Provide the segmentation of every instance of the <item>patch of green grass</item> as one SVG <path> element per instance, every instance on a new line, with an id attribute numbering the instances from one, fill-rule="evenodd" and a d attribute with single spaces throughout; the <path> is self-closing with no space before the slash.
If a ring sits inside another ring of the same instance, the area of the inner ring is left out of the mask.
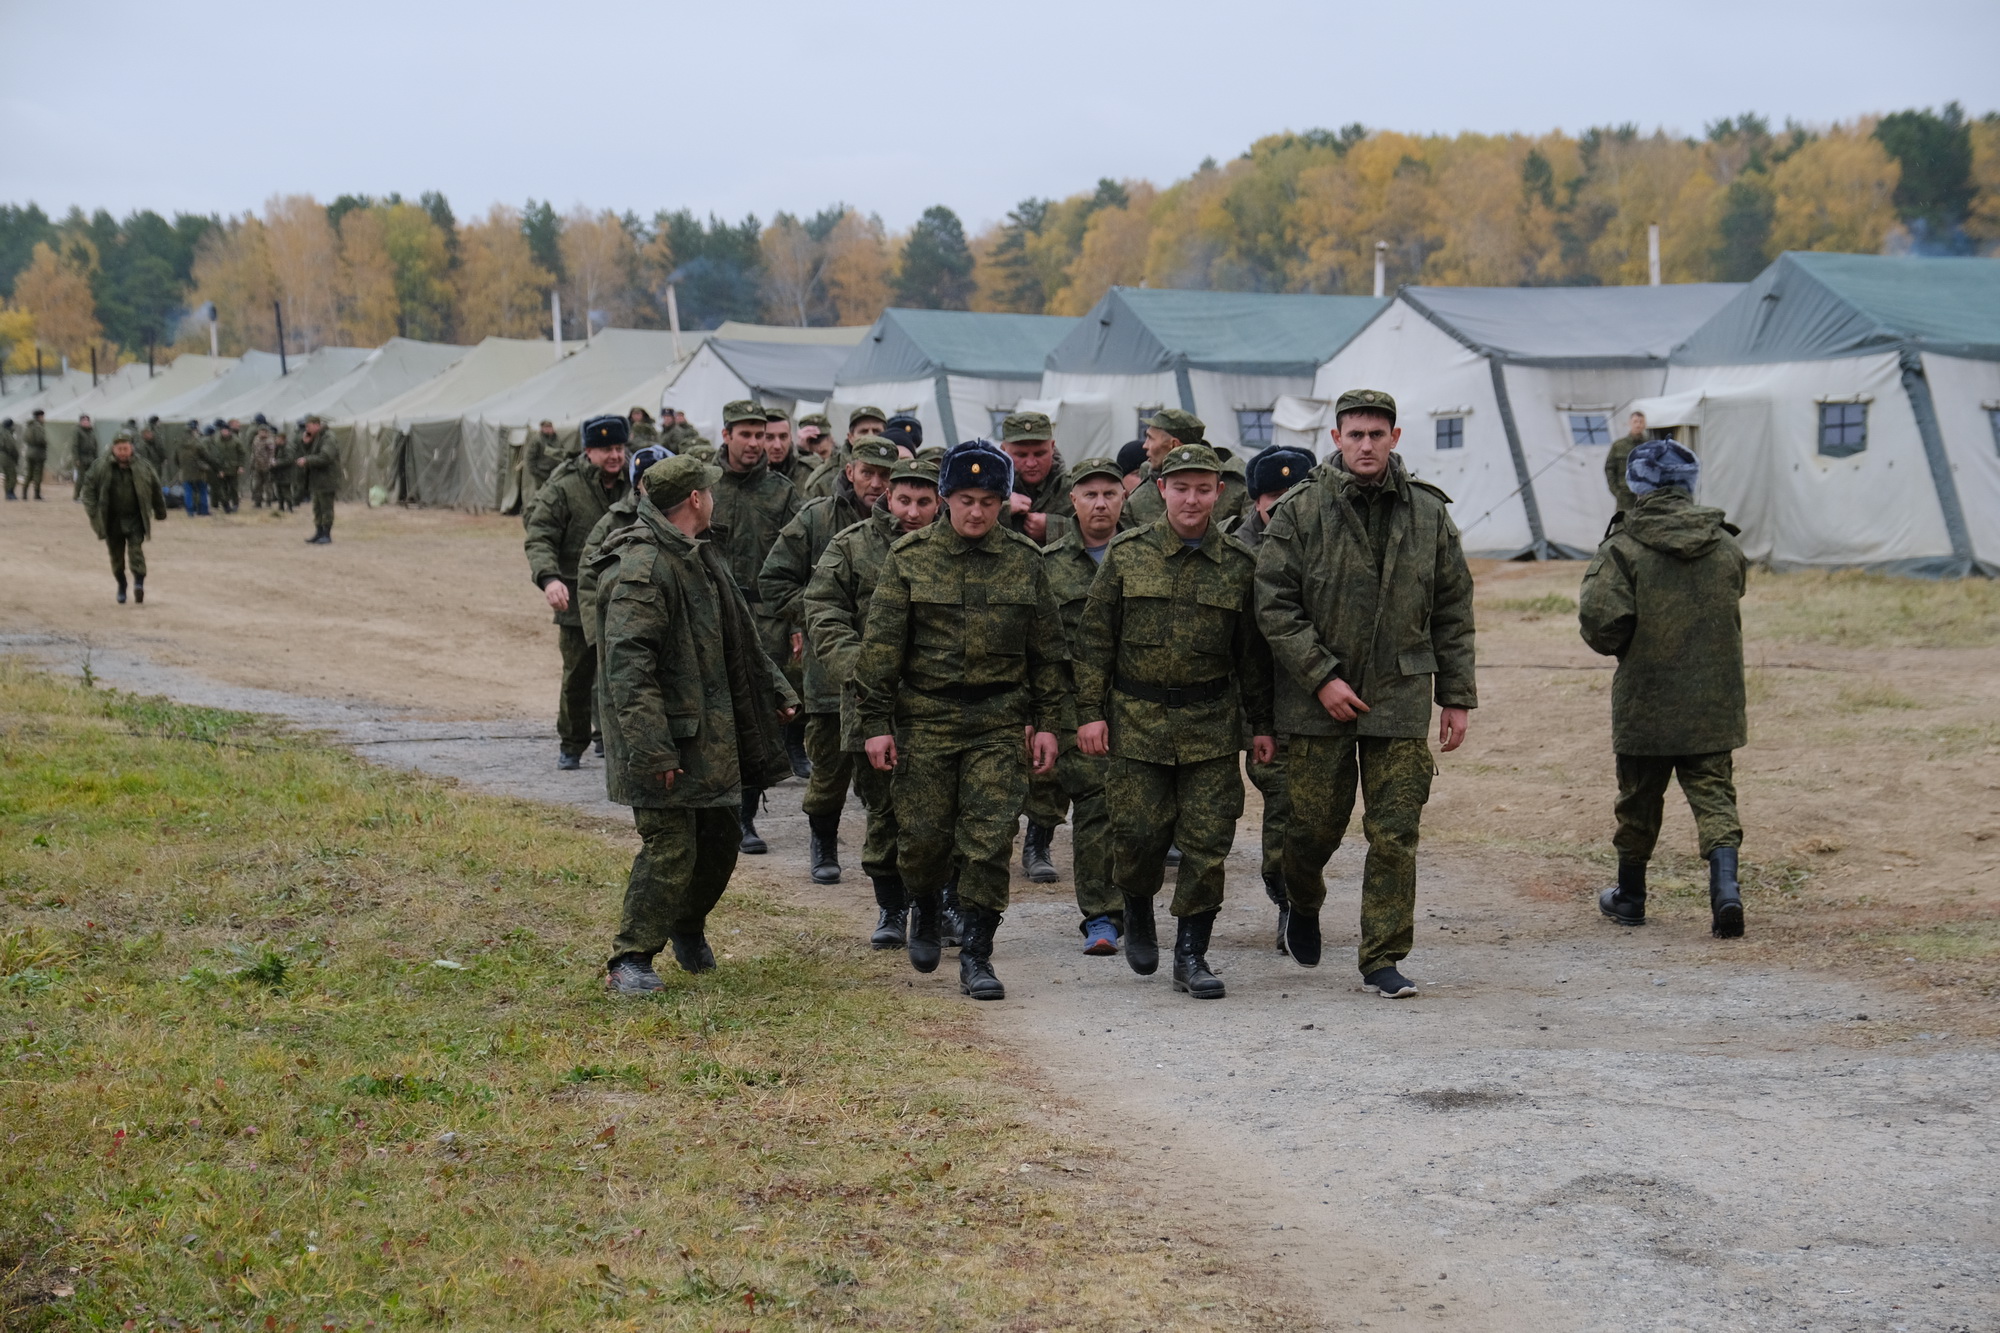
<path id="1" fill-rule="evenodd" d="M 1936 926 L 1928 929 L 1889 936 L 1883 940 L 1886 945 L 1921 962 L 1964 962 L 2000 959 L 2000 921 L 1989 920 Z"/>
<path id="2" fill-rule="evenodd" d="M 1185 1264 L 1114 1191 L 1023 1166 L 1092 1152 L 1022 1123 L 1006 1064 L 969 1041 L 965 1006 L 918 997 L 848 929 L 736 886 L 712 924 L 736 957 L 700 979 L 668 969 L 664 993 L 639 1002 L 607 995 L 600 974 L 630 851 L 563 812 L 472 795 L 225 715 L 94 693 L 0 664 L 0 1268 L 0 1323 L 10 1329 L 591 1328 L 1281 1328 L 1287 1318 Z"/>
<path id="3" fill-rule="evenodd" d="M 1984 579 L 1940 580 L 1905 579 L 1852 571 L 1803 571 L 1780 573 L 1754 571 L 1743 607 L 1746 631 L 1750 637 L 1851 647 L 1979 648 L 2000 642 L 2000 581 Z"/>
<path id="4" fill-rule="evenodd" d="M 1922 707 L 1921 703 L 1884 682 L 1873 680 L 1842 684 L 1837 695 L 1837 707 L 1846 712 L 1860 712 L 1876 710 L 1907 710 Z"/>
<path id="5" fill-rule="evenodd" d="M 1526 598 L 1498 599 L 1488 604 L 1492 609 L 1534 617 L 1575 614 L 1579 608 L 1575 598 L 1560 593 L 1550 593 L 1538 597 Z"/>

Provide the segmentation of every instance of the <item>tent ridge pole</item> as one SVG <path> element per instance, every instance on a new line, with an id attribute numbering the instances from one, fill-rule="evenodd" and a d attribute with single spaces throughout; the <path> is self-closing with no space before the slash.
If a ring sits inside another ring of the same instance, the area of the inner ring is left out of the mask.
<path id="1" fill-rule="evenodd" d="M 960 442 L 951 399 L 948 371 L 940 369 L 934 376 L 934 389 L 941 420 L 947 439 L 947 449 Z"/>
<path id="2" fill-rule="evenodd" d="M 1921 350 L 1914 343 L 1904 342 L 1899 355 L 1902 383 L 1915 419 L 1960 577 L 1979 572 L 1963 509 L 1936 414 L 1934 402 L 1923 367 Z"/>
<path id="3" fill-rule="evenodd" d="M 1196 414 L 1195 399 L 1191 384 L 1187 355 L 1183 353 L 1176 357 L 1174 373 L 1177 393 L 1181 409 L 1191 414 Z"/>
<path id="4" fill-rule="evenodd" d="M 1529 526 L 1533 551 L 1538 560 L 1552 559 L 1553 553 L 1545 534 L 1537 500 L 1504 376 L 1504 362 L 1498 357 L 1489 355 L 1488 362 L 1498 409 L 1519 484 L 1519 492 Z"/>

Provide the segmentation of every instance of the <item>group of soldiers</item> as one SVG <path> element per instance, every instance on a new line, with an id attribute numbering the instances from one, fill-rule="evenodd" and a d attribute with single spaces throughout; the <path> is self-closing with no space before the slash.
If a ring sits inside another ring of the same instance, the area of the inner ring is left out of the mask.
<path id="1" fill-rule="evenodd" d="M 861 859 L 879 910 L 870 941 L 929 973 L 956 944 L 962 992 L 981 1000 L 1005 995 L 991 962 L 1018 836 L 1028 877 L 1055 880 L 1050 840 L 1068 817 L 1082 948 L 1151 975 L 1162 960 L 1155 901 L 1173 866 L 1171 984 L 1197 999 L 1226 994 L 1207 959 L 1247 776 L 1263 795 L 1262 880 L 1277 913 L 1276 948 L 1306 967 L 1321 962 L 1325 871 L 1361 798 L 1366 844 L 1357 966 L 1364 990 L 1395 999 L 1417 993 L 1399 966 L 1412 949 L 1419 828 L 1440 752 L 1462 745 L 1476 700 L 1472 579 L 1443 492 L 1405 469 L 1391 395 L 1355 389 L 1336 401 L 1333 456 L 1274 446 L 1239 464 L 1190 412 L 1163 409 L 1119 455 L 1063 463 L 1042 413 L 1009 414 L 998 440 L 925 448 L 917 421 L 859 408 L 838 443 L 823 416 L 798 421 L 748 400 L 727 405 L 720 445 L 634 415 L 585 422 L 578 453 L 549 470 L 526 517 L 529 572 L 556 616 L 563 656 L 558 765 L 572 769 L 597 741 L 611 798 L 632 807 L 641 837 L 605 979 L 621 995 L 660 990 L 653 959 L 667 948 L 689 972 L 715 966 L 703 929 L 741 854 L 767 850 L 754 824 L 766 790 L 802 775 L 815 881 L 840 881 L 839 818 L 852 790 L 867 816 Z M 1744 742 L 1739 599 L 1746 565 L 1721 512 L 1694 505 L 1695 457 L 1638 424 L 1621 446 L 1628 492 L 1581 589 L 1581 628 L 1590 647 L 1621 659 L 1613 694 L 1620 879 L 1599 901 L 1612 921 L 1640 925 L 1667 782 L 1678 776 L 1696 811 L 1717 936 L 1742 934 L 1731 752 Z"/>

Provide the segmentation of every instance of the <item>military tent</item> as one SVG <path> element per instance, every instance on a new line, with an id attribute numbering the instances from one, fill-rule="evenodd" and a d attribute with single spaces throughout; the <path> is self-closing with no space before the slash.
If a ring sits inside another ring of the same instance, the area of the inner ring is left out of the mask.
<path id="1" fill-rule="evenodd" d="M 465 346 L 426 342 L 398 337 L 380 346 L 344 376 L 292 402 L 287 410 L 292 419 L 315 414 L 339 427 L 448 370 L 473 349 Z"/>
<path id="2" fill-rule="evenodd" d="M 1285 404 L 1287 429 L 1310 430 L 1323 451 L 1333 403 L 1348 388 L 1387 390 L 1398 402 L 1402 457 L 1411 472 L 1450 493 L 1468 552 L 1506 557 L 1584 557 L 1594 550 L 1614 509 L 1601 472 L 1609 444 L 1622 432 L 1625 409 L 1633 399 L 1660 391 L 1671 349 L 1742 290 L 1728 283 L 1600 288 L 1405 288 L 1318 371 L 1309 401 Z"/>
<path id="3" fill-rule="evenodd" d="M 174 419 L 166 409 L 207 389 L 239 369 L 239 358 L 216 358 L 201 354 L 184 354 L 149 376 L 145 367 L 128 368 L 100 385 L 97 390 L 69 401 L 50 416 L 63 418 L 50 429 L 52 467 L 57 459 L 67 461 L 77 419 L 87 412 L 97 425 L 100 444 L 107 444 L 116 428 L 130 418 L 142 427 L 150 416 L 161 415 L 163 426 Z M 162 443 L 170 443 L 174 434 L 162 429 Z M 180 418 L 179 433 L 185 433 L 185 417 Z M 170 459 L 169 476 L 174 475 Z"/>
<path id="4" fill-rule="evenodd" d="M 946 443 L 995 433 L 1000 420 L 1025 398 L 1046 398 L 1041 385 L 1047 355 L 1079 322 L 1072 317 L 892 308 L 884 311 L 836 374 L 834 393 L 826 408 L 836 434 L 844 435 L 850 412 L 862 405 L 877 406 L 890 413 L 913 412 L 923 424 L 927 443 Z"/>
<path id="5" fill-rule="evenodd" d="M 343 498 L 363 498 L 373 486 L 382 486 L 395 498 L 432 504 L 473 508 L 491 507 L 491 485 L 481 487 L 477 471 L 465 458 L 464 426 L 466 411 L 550 367 L 556 356 L 550 341 L 488 337 L 442 372 L 419 382 L 405 392 L 356 414 L 351 436 L 343 441 Z"/>
<path id="6" fill-rule="evenodd" d="M 794 414 L 819 410 L 833 392 L 835 376 L 851 354 L 853 342 L 789 343 L 710 338 L 688 359 L 664 393 L 662 401 L 687 414 L 690 424 L 712 439 L 719 439 L 724 404 L 746 398 Z"/>
<path id="7" fill-rule="evenodd" d="M 304 415 L 295 405 L 347 376 L 374 355 L 374 348 L 323 347 L 305 355 L 288 357 L 287 372 L 279 378 L 261 383 L 237 396 L 210 404 L 203 414 L 206 419 L 240 419 L 248 421 L 261 411 L 272 421 L 295 420 Z"/>

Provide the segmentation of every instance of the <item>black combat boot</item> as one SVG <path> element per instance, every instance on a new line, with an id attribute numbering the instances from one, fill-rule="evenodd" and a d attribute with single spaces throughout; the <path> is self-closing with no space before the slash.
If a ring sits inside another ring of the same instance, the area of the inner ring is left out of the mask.
<path id="1" fill-rule="evenodd" d="M 746 788 L 742 793 L 739 820 L 741 838 L 739 849 L 742 854 L 764 854 L 768 852 L 768 847 L 755 828 L 754 820 L 762 795 L 762 791 L 754 791 Z"/>
<path id="2" fill-rule="evenodd" d="M 809 815 L 811 870 L 811 876 L 815 883 L 832 884 L 840 883 L 842 872 L 838 857 L 838 838 L 839 814 L 835 813 L 826 815 Z"/>
<path id="3" fill-rule="evenodd" d="M 137 604 L 143 604 L 145 600 L 145 579 L 143 575 L 133 575 L 133 591 L 134 599 Z"/>
<path id="4" fill-rule="evenodd" d="M 928 894 L 915 895 L 911 897 L 907 947 L 908 956 L 914 969 L 922 973 L 935 972 L 941 957 L 940 934 L 941 894 L 935 890 Z"/>
<path id="5" fill-rule="evenodd" d="M 1003 918 L 1000 913 L 978 905 L 967 905 L 963 908 L 964 932 L 960 954 L 961 992 L 976 1000 L 998 1000 L 1006 998 L 1004 987 L 992 969 L 991 958 L 995 936 Z"/>
<path id="6" fill-rule="evenodd" d="M 1158 957 L 1153 898 L 1149 895 L 1124 894 L 1124 950 L 1128 963 L 1134 972 L 1143 975 L 1152 975 L 1157 969 Z"/>
<path id="7" fill-rule="evenodd" d="M 1205 956 L 1217 912 L 1211 912 L 1179 919 L 1174 955 L 1172 978 L 1174 989 L 1188 993 L 1194 999 L 1224 998 L 1225 986 L 1209 969 Z"/>
<path id="8" fill-rule="evenodd" d="M 1738 866 L 1738 849 L 1734 847 L 1717 847 L 1709 853 L 1712 934 L 1718 938 L 1738 938 L 1744 934 L 1744 916 L 1737 874 Z"/>
<path id="9" fill-rule="evenodd" d="M 692 928 L 670 931 L 669 941 L 677 963 L 685 972 L 698 973 L 714 970 L 716 961 L 701 924 L 696 924 Z"/>
<path id="10" fill-rule="evenodd" d="M 878 950 L 905 948 L 907 943 L 906 924 L 909 904 L 900 877 L 882 876 L 872 879 L 879 912 L 878 923 L 870 938 L 871 948 Z"/>
<path id="11" fill-rule="evenodd" d="M 805 724 L 802 718 L 785 725 L 783 734 L 785 746 L 794 777 L 802 780 L 810 779 L 812 771 L 812 765 L 804 747 Z"/>
<path id="12" fill-rule="evenodd" d="M 946 947 L 960 947 L 965 932 L 964 911 L 959 898 L 959 875 L 955 873 L 941 889 L 940 934 L 941 944 Z"/>
<path id="13" fill-rule="evenodd" d="M 1321 959 L 1322 943 L 1318 911 L 1307 912 L 1292 904 L 1285 918 L 1285 952 L 1302 965 L 1309 967 L 1317 966 Z"/>
<path id="14" fill-rule="evenodd" d="M 116 603 L 121 604 L 126 603 L 128 594 L 126 577 L 122 574 L 116 575 Z"/>
<path id="15" fill-rule="evenodd" d="M 1278 911 L 1276 935 L 1276 950 L 1281 954 L 1287 953 L 1286 935 L 1290 910 L 1288 896 L 1282 874 L 1282 870 L 1263 872 L 1263 880 L 1267 895 Z"/>
<path id="16" fill-rule="evenodd" d="M 1635 927 L 1644 925 L 1647 890 L 1646 883 L 1647 862 L 1620 859 L 1617 883 L 1600 891 L 1598 901 L 1602 915 L 1621 925 Z"/>
<path id="17" fill-rule="evenodd" d="M 1028 820 L 1022 846 L 1022 864 L 1024 872 L 1029 880 L 1036 883 L 1051 883 L 1060 880 L 1059 871 L 1051 859 L 1050 851 L 1054 830 Z"/>

